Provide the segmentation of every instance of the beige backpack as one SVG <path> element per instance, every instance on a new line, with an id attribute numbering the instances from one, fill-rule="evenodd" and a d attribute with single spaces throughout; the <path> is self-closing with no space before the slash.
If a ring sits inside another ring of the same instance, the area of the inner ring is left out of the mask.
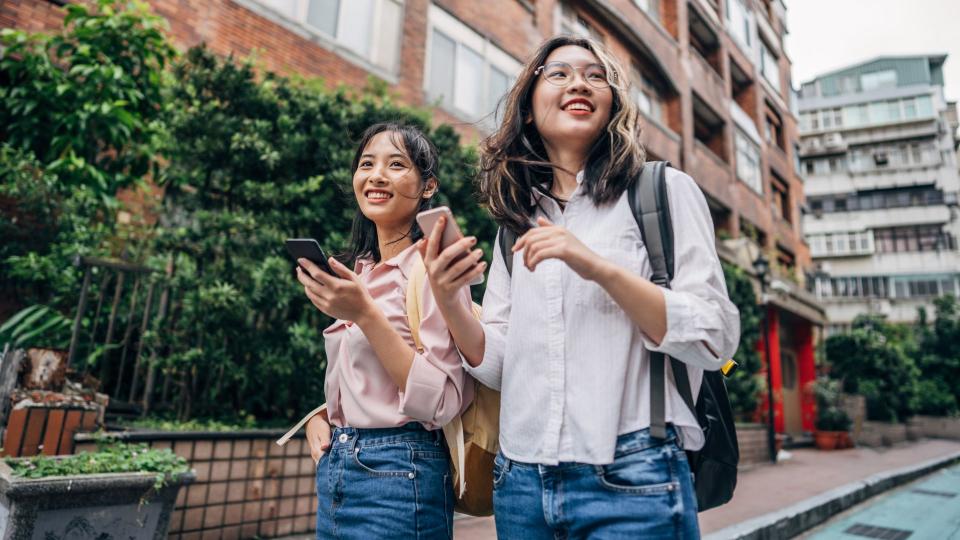
<path id="1" fill-rule="evenodd" d="M 490 516 L 493 512 L 493 466 L 498 447 L 499 427 L 500 393 L 483 385 L 470 376 L 467 383 L 475 385 L 475 398 L 462 414 L 442 428 L 450 451 L 456 499 L 455 510 L 462 513 L 477 516 Z M 422 353 L 424 349 L 420 340 L 419 330 L 423 305 L 423 292 L 426 281 L 426 268 L 421 258 L 417 256 L 406 292 L 406 305 L 409 324 L 414 342 L 418 351 Z M 474 315 L 479 319 L 480 306 L 473 304 Z"/>

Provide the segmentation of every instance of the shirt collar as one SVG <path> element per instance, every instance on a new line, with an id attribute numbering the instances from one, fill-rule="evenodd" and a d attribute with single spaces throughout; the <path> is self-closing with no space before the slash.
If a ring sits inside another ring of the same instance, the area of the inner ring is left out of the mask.
<path id="1" fill-rule="evenodd" d="M 530 206 L 536 206 L 544 195 L 536 190 L 531 193 Z M 576 175 L 576 180 L 578 188 L 581 186 L 583 181 L 585 172 L 584 170 L 580 170 Z"/>
<path id="2" fill-rule="evenodd" d="M 420 257 L 419 251 L 416 248 L 416 242 L 391 258 L 382 262 L 381 266 L 388 266 L 398 268 L 401 272 L 404 278 L 408 278 L 408 271 L 415 257 Z M 372 259 L 366 258 L 358 260 L 355 266 L 355 273 L 359 275 L 373 270 L 375 263 Z"/>

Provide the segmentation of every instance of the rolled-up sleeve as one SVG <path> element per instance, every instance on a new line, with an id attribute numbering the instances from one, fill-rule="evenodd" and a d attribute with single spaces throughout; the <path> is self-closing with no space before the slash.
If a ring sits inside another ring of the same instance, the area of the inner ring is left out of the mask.
<path id="1" fill-rule="evenodd" d="M 506 345 L 507 330 L 510 313 L 510 288 L 511 278 L 500 252 L 499 238 L 494 242 L 492 263 L 483 300 L 481 322 L 485 336 L 483 358 L 479 366 L 473 367 L 464 360 L 463 365 L 470 374 L 484 385 L 495 390 L 500 390 Z"/>
<path id="2" fill-rule="evenodd" d="M 467 379 L 460 354 L 455 345 L 433 295 L 429 282 L 425 282 L 423 294 L 423 312 L 421 316 L 420 337 L 424 352 L 416 352 L 406 382 L 406 390 L 400 393 L 399 412 L 431 427 L 438 427 L 446 424 L 462 411 L 472 398 L 472 385 L 465 384 Z M 461 293 L 461 300 L 468 308 L 471 302 L 469 289 L 465 287 Z"/>
<path id="3" fill-rule="evenodd" d="M 712 219 L 703 193 L 690 176 L 668 168 L 667 187 L 674 241 L 674 263 L 675 273 L 670 289 L 663 289 L 666 307 L 667 330 L 659 345 L 644 335 L 644 343 L 648 350 L 667 354 L 683 362 L 708 370 L 717 370 L 736 352 L 740 331 L 739 311 L 728 297 L 723 271 L 716 250 Z"/>

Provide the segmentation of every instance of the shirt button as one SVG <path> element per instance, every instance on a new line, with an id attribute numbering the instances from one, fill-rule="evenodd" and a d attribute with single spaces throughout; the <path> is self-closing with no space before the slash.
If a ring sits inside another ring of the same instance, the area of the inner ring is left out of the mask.
<path id="1" fill-rule="evenodd" d="M 343 433 L 339 435 L 338 439 L 340 443 L 345 443 L 347 442 L 349 438 L 347 434 Z"/>

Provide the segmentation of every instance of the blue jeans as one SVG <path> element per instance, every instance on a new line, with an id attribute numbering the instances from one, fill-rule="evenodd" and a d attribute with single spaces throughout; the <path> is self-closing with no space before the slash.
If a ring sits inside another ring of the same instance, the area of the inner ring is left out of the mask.
<path id="1" fill-rule="evenodd" d="M 577 463 L 563 463 L 553 466 L 515 462 L 499 453 L 494 464 L 494 504 L 497 534 L 500 540 L 526 540 L 582 538 L 597 539 L 699 539 L 696 503 L 691 474 L 685 453 L 677 445 L 675 432 L 670 428 L 667 440 L 652 439 L 648 429 L 618 436 L 613 464 L 601 466 Z"/>
<path id="2" fill-rule="evenodd" d="M 377 429 L 335 428 L 332 433 L 331 448 L 318 462 L 316 477 L 318 500 L 316 538 L 321 539 L 369 539 L 378 538 L 451 539 L 452 535 L 454 496 L 450 473 L 449 454 L 443 439 L 442 431 L 427 431 L 419 423 L 411 423 L 402 427 Z"/>

